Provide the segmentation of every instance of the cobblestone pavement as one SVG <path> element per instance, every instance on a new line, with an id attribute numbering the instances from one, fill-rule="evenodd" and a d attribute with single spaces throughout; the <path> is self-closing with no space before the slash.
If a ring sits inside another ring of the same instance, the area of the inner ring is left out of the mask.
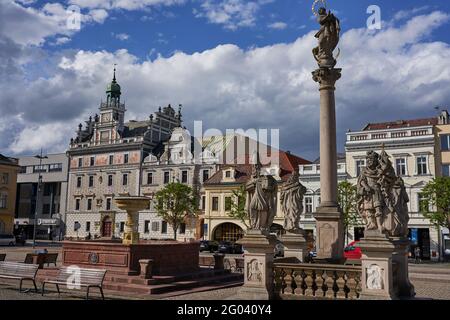
<path id="1" fill-rule="evenodd" d="M 450 263 L 435 263 L 425 262 L 421 264 L 410 264 L 409 270 L 411 283 L 415 286 L 416 293 L 416 297 L 420 299 L 441 299 L 450 300 Z M 84 291 L 66 291 L 59 298 L 56 292 L 48 292 L 43 298 L 40 294 L 32 293 L 18 293 L 18 282 L 6 284 L 4 280 L 0 280 L 0 300 L 56 300 L 60 299 L 69 300 L 75 300 L 84 299 Z M 232 287 L 212 291 L 198 292 L 193 292 L 173 297 L 161 298 L 165 300 L 232 300 L 237 293 L 238 287 Z M 14 261 L 23 261 L 25 254 L 34 250 L 30 245 L 23 247 L 0 247 L 0 253 L 7 253 L 7 260 Z M 61 252 L 57 244 L 55 245 L 46 246 L 49 252 Z M 112 296 L 105 291 L 105 295 L 107 299 L 130 299 L 127 297 Z M 99 298 L 94 291 L 91 298 Z M 160 299 L 157 297 L 152 297 L 150 296 L 146 299 Z M 40 246 L 35 249 L 41 249 L 44 247 Z"/>

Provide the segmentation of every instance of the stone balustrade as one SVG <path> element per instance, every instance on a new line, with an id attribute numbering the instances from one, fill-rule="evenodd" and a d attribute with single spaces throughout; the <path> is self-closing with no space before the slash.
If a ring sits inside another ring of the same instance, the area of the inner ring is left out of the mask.
<path id="1" fill-rule="evenodd" d="M 361 290 L 361 282 L 362 270 L 360 266 L 335 265 L 329 264 L 308 264 L 292 263 L 274 262 L 274 288 L 276 298 L 283 299 L 359 299 Z"/>

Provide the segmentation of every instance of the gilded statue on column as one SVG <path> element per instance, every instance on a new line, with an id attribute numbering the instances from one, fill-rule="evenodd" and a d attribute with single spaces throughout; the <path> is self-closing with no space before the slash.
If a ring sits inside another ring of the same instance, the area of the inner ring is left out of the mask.
<path id="1" fill-rule="evenodd" d="M 322 6 L 317 12 L 315 10 L 316 4 L 321 1 L 324 6 L 326 2 L 322 0 L 315 0 L 313 7 L 313 12 L 316 17 L 318 22 L 321 26 L 320 30 L 316 34 L 315 36 L 318 40 L 318 46 L 313 49 L 313 56 L 317 61 L 320 68 L 333 68 L 337 62 L 333 55 L 333 52 L 336 48 L 339 42 L 341 29 L 340 25 L 340 21 L 333 13 Z"/>

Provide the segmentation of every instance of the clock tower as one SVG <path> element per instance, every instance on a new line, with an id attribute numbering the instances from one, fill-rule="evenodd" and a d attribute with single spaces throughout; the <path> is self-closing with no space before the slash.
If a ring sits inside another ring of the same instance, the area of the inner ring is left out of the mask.
<path id="1" fill-rule="evenodd" d="M 106 93 L 107 97 L 106 102 L 102 102 L 100 106 L 100 115 L 97 130 L 100 135 L 99 137 L 102 143 L 112 141 L 119 138 L 124 129 L 124 123 L 125 105 L 120 101 L 121 93 L 121 88 L 116 79 L 116 70 L 114 67 L 114 73 L 112 82 L 107 86 Z"/>

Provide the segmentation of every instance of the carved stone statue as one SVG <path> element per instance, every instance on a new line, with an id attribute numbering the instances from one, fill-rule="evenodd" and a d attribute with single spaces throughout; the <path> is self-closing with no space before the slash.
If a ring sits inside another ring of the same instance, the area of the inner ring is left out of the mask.
<path id="1" fill-rule="evenodd" d="M 260 230 L 268 233 L 276 214 L 276 180 L 271 176 L 261 176 L 261 166 L 258 153 L 256 154 L 253 169 L 252 179 L 247 183 L 246 188 L 247 193 L 246 202 L 246 209 L 249 215 L 250 223 L 250 229 L 255 230 Z"/>
<path id="2" fill-rule="evenodd" d="M 294 233 L 301 233 L 300 222 L 301 215 L 303 211 L 303 197 L 306 192 L 306 188 L 299 182 L 299 173 L 297 169 L 286 182 L 282 185 L 282 189 L 280 195 L 281 208 L 284 214 L 285 219 L 284 222 L 284 228 L 287 232 Z"/>
<path id="3" fill-rule="evenodd" d="M 385 233 L 390 236 L 395 237 L 406 237 L 408 233 L 408 220 L 409 220 L 407 204 L 409 200 L 402 178 L 397 176 L 387 153 L 383 150 L 380 155 L 372 151 L 368 151 L 366 159 L 366 166 L 362 171 L 358 178 L 357 189 L 360 199 L 358 203 L 358 211 L 366 225 L 366 230 L 377 230 L 381 233 Z"/>
<path id="4" fill-rule="evenodd" d="M 313 49 L 313 54 L 318 63 L 319 67 L 328 68 L 333 68 L 336 64 L 336 60 L 333 55 L 333 52 L 337 46 L 339 42 L 340 32 L 340 23 L 339 19 L 332 14 L 331 11 L 327 11 L 325 7 L 321 7 L 316 14 L 318 22 L 321 26 L 320 30 L 316 33 L 315 37 L 318 38 L 318 46 Z"/>

